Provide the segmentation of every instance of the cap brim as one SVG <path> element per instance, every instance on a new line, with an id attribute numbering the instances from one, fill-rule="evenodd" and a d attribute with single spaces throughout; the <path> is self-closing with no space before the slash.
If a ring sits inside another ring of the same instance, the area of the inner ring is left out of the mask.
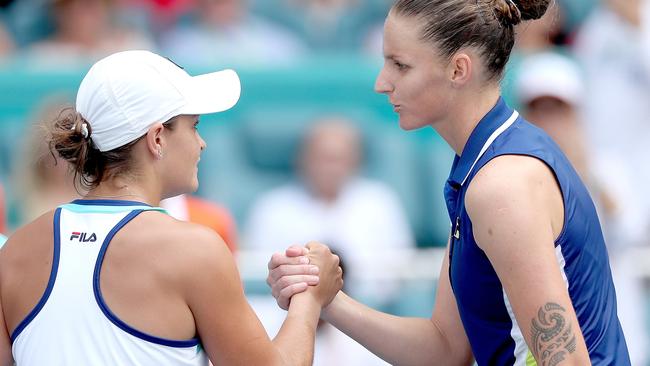
<path id="1" fill-rule="evenodd" d="M 197 115 L 214 113 L 226 111 L 231 108 L 238 102 L 241 92 L 241 85 L 239 77 L 235 71 L 230 69 L 196 76 L 190 78 L 183 93 L 186 99 L 187 103 L 182 109 L 182 114 L 197 114 Z"/>
<path id="2" fill-rule="evenodd" d="M 522 86 L 519 91 L 521 101 L 526 104 L 543 97 L 548 97 L 557 99 L 572 105 L 579 103 L 580 97 L 580 92 L 577 87 L 568 83 L 564 83 L 554 80 L 543 80 L 539 79 Z"/>

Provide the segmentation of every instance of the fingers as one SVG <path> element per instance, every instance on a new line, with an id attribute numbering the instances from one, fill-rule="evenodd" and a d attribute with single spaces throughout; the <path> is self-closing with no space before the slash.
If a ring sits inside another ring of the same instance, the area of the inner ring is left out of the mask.
<path id="1" fill-rule="evenodd" d="M 277 298 L 282 290 L 300 283 L 304 283 L 308 285 L 317 285 L 320 281 L 319 276 L 309 275 L 296 275 L 292 276 L 287 276 L 283 277 L 276 281 L 267 280 L 272 291 L 273 296 Z"/>
<path id="2" fill-rule="evenodd" d="M 272 294 L 281 308 L 287 310 L 292 296 L 305 291 L 311 285 L 317 285 L 319 281 L 318 277 L 314 276 L 295 276 L 295 278 L 285 278 L 285 283 L 290 283 L 285 286 L 272 286 Z"/>
<path id="3" fill-rule="evenodd" d="M 318 275 L 320 271 L 319 267 L 315 265 L 283 265 L 269 271 L 268 280 L 269 285 L 284 276 L 303 275 Z"/>
<path id="4" fill-rule="evenodd" d="M 303 292 L 308 289 L 308 285 L 303 282 L 301 283 L 297 283 L 283 289 L 278 293 L 278 296 L 274 296 L 280 308 L 287 310 L 289 306 L 291 297 L 296 294 Z"/>
<path id="5" fill-rule="evenodd" d="M 306 264 L 310 263 L 310 259 L 307 256 L 289 257 L 284 254 L 278 253 L 274 253 L 271 258 L 268 264 L 268 270 L 272 270 L 282 265 L 293 265 Z"/>

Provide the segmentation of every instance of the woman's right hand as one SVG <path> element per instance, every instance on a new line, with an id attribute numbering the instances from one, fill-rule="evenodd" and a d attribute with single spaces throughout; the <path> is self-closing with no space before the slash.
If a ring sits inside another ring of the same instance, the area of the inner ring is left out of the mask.
<path id="1" fill-rule="evenodd" d="M 336 280 L 333 282 L 329 282 L 317 291 L 329 291 L 325 289 L 335 284 L 334 288 L 330 289 L 333 293 L 332 298 L 339 291 L 333 291 L 336 287 L 337 276 L 342 272 L 338 265 L 338 257 L 332 254 L 328 247 L 318 243 L 309 243 L 306 247 L 296 246 L 291 246 L 283 253 L 277 253 L 273 255 L 268 264 L 269 273 L 267 279 L 267 284 L 271 287 L 272 293 L 280 308 L 287 310 L 292 296 L 305 291 L 311 286 L 317 285 L 320 282 L 319 273 L 324 273 L 328 280 Z M 336 269 L 337 274 L 333 276 L 328 273 L 330 269 Z M 314 249 L 310 256 L 310 247 Z M 342 279 L 340 279 L 340 287 L 342 287 Z M 330 266 L 335 263 L 334 268 Z M 322 268 L 326 272 L 321 271 Z M 325 303 L 329 303 L 330 299 Z"/>
<path id="2" fill-rule="evenodd" d="M 306 292 L 313 294 L 320 303 L 322 308 L 326 307 L 343 287 L 343 275 L 341 267 L 339 265 L 340 261 L 338 256 L 332 253 L 328 246 L 316 242 L 310 242 L 305 247 L 309 250 L 308 255 L 310 260 L 310 264 L 315 265 L 319 268 L 319 281 L 318 285 L 309 287 Z"/>

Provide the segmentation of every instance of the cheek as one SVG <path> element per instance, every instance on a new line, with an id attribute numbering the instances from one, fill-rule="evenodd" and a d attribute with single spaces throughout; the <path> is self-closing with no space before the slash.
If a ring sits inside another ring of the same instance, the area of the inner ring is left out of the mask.
<path id="1" fill-rule="evenodd" d="M 408 129 L 421 127 L 432 123 L 441 118 L 444 111 L 443 106 L 447 104 L 449 93 L 445 91 L 443 81 L 432 78 L 420 77 L 414 80 L 408 88 L 405 88 L 404 93 L 401 97 L 405 102 L 405 107 L 400 115 L 400 122 L 403 128 Z"/>

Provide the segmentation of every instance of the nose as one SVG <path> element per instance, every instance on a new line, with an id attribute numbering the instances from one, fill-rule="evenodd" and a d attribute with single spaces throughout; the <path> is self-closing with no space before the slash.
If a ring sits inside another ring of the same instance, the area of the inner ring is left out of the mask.
<path id="1" fill-rule="evenodd" d="M 393 86 L 388 80 L 386 76 L 386 68 L 384 67 L 379 73 L 376 79 L 374 87 L 375 92 L 383 94 L 385 94 L 389 93 L 393 91 Z"/>

